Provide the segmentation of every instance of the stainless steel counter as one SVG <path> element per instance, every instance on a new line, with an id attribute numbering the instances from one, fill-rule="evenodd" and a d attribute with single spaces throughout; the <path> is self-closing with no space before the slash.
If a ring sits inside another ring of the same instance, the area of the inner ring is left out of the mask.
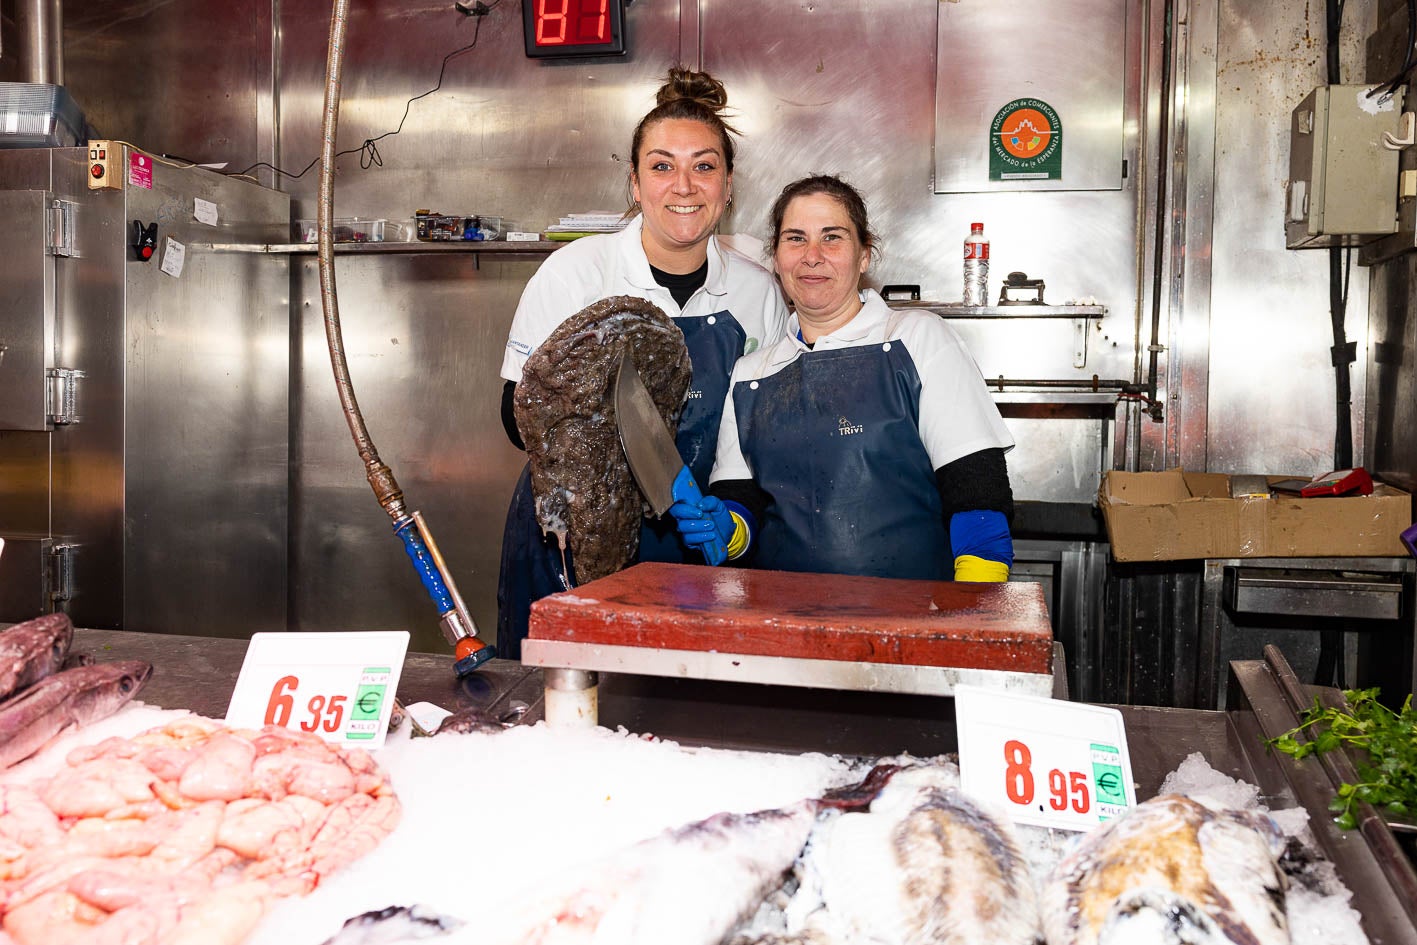
<path id="1" fill-rule="evenodd" d="M 955 751 L 953 700 L 939 697 L 836 691 L 696 680 L 601 674 L 600 724 L 666 737 L 685 744 L 737 749 L 875 756 L 907 752 L 922 756 Z M 165 708 L 185 708 L 209 717 L 223 718 L 248 645 L 246 640 L 77 629 L 73 649 L 92 652 L 98 660 L 141 659 L 154 663 L 154 675 L 138 699 Z M 1125 717 L 1139 797 L 1154 795 L 1164 776 L 1191 752 L 1201 751 L 1215 768 L 1253 781 L 1253 764 L 1241 747 L 1239 733 L 1227 713 L 1119 706 Z M 452 655 L 409 653 L 405 661 L 397 693 L 403 704 L 427 701 L 452 711 L 475 705 L 497 715 L 519 702 L 528 705 L 525 724 L 543 718 L 541 670 L 505 660 L 490 661 L 465 680 L 454 676 Z"/>
<path id="2" fill-rule="evenodd" d="M 1164 777 L 1192 753 L 1199 751 L 1214 769 L 1260 786 L 1262 800 L 1273 809 L 1306 807 L 1318 841 L 1348 883 L 1373 945 L 1417 945 L 1417 875 L 1387 826 L 1369 812 L 1360 831 L 1341 833 L 1324 810 L 1336 782 L 1316 758 L 1297 761 L 1267 752 L 1263 741 L 1288 727 L 1316 692 L 1335 696 L 1335 692 L 1299 686 L 1282 658 L 1232 663 L 1232 689 L 1245 697 L 1229 712 L 1122 706 L 1138 799 L 1154 797 Z M 949 698 L 832 691 L 667 678 L 601 675 L 600 724 L 656 735 L 690 745 L 790 752 L 814 751 L 872 757 L 908 752 L 923 756 L 956 750 L 952 702 Z M 154 674 L 139 700 L 166 708 L 185 708 L 211 717 L 223 717 L 246 650 L 247 641 L 115 631 L 78 630 L 73 647 L 103 660 L 137 658 L 154 663 Z M 452 655 L 411 653 L 405 661 L 397 696 L 406 704 L 425 700 L 451 710 L 477 705 L 497 715 L 521 701 L 529 707 L 522 724 L 543 718 L 541 671 L 513 662 L 495 659 L 464 680 L 455 678 Z"/>

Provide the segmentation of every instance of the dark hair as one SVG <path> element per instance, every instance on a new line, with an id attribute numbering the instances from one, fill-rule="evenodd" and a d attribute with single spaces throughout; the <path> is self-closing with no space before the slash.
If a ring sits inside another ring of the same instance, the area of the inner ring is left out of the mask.
<path id="1" fill-rule="evenodd" d="M 670 69 L 665 81 L 656 94 L 656 106 L 643 117 L 635 128 L 632 140 L 632 175 L 636 173 L 644 135 L 649 128 L 662 120 L 683 119 L 698 121 L 708 126 L 718 134 L 727 172 L 731 174 L 734 164 L 735 148 L 730 135 L 739 133 L 721 117 L 727 105 L 727 93 L 722 83 L 707 73 L 675 67 Z"/>
<path id="2" fill-rule="evenodd" d="M 864 200 L 858 191 L 839 177 L 828 175 L 814 175 L 790 183 L 783 189 L 770 210 L 770 232 L 769 253 L 775 252 L 780 236 L 786 210 L 793 200 L 800 197 L 822 194 L 837 200 L 846 211 L 856 233 L 857 239 L 873 256 L 877 255 L 879 239 L 869 226 L 867 212 Z"/>

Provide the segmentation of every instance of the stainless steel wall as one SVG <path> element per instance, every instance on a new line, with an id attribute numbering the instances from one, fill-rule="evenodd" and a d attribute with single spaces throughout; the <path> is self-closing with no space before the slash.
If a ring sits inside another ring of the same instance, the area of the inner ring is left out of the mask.
<path id="1" fill-rule="evenodd" d="M 1049 301 L 1094 297 L 1109 313 L 1091 332 L 1086 367 L 1073 368 L 1070 322 L 959 323 L 987 376 L 1132 378 L 1149 342 L 1158 167 L 1170 183 L 1161 217 L 1162 425 L 1141 419 L 1128 443 L 1099 425 L 1095 412 L 1011 411 L 1020 446 L 1010 458 L 1019 497 L 1087 502 L 1104 462 L 1306 473 L 1326 464 L 1333 430 L 1323 254 L 1284 251 L 1281 210 L 1288 110 L 1320 79 L 1322 5 L 1179 0 L 1168 152 L 1160 156 L 1162 3 L 1128 2 L 1125 24 L 1097 23 L 1098 31 L 1125 30 L 1123 154 L 1130 170 L 1119 191 L 935 195 L 932 180 L 936 75 L 947 90 L 972 78 L 953 62 L 936 63 L 937 0 L 638 0 L 628 8 L 630 52 L 625 58 L 549 64 L 524 58 L 518 3 L 505 0 L 479 22 L 429 0 L 393 6 L 355 5 L 350 25 L 339 146 L 351 149 L 402 124 L 402 133 L 339 160 L 336 214 L 407 219 L 416 208 L 501 214 L 512 228 L 539 229 L 567 210 L 622 207 L 630 131 L 669 64 L 702 65 L 725 80 L 744 135 L 728 230 L 762 236 L 765 206 L 784 182 L 809 171 L 841 172 L 864 189 L 885 244 L 875 283 L 917 282 L 943 300 L 958 294 L 960 243 L 970 220 L 984 220 L 993 242 L 995 281 L 1013 268 L 1047 279 Z M 479 623 L 491 627 L 502 512 L 521 458 L 505 441 L 497 417 L 501 347 L 517 297 L 538 260 L 439 255 L 339 258 L 341 306 L 354 379 L 373 435 L 415 508 L 425 511 Z M 148 147 L 243 166 L 271 158 L 294 172 L 315 157 L 329 5 L 305 0 L 210 7 L 136 0 L 100 8 L 66 3 L 69 87 L 96 125 Z M 300 629 L 410 627 L 417 647 L 442 649 L 431 615 L 370 492 L 335 404 L 323 343 L 314 265 L 292 266 L 291 626 Z M 166 108 L 123 94 L 124 62 L 147 61 L 168 96 Z M 1363 343 L 1366 272 L 1354 271 L 1349 335 Z M 313 215 L 314 173 L 278 181 Z M 981 57 L 1006 67 L 1017 40 L 1004 33 Z M 1350 51 L 1362 40 L 1366 3 L 1349 3 Z M 404 105 L 438 81 L 442 57 L 476 39 L 476 47 L 448 60 L 440 91 Z M 1361 364 L 1354 369 L 1359 407 L 1365 390 Z"/>
<path id="2" fill-rule="evenodd" d="M 1226 0 L 1218 4 L 1180 3 L 1176 100 L 1180 126 L 1169 165 L 1177 199 L 1165 236 L 1162 305 L 1166 320 L 1163 340 L 1171 349 L 1163 391 L 1170 418 L 1164 429 L 1142 423 L 1143 466 L 1182 465 L 1222 472 L 1321 474 L 1332 468 L 1335 420 L 1326 252 L 1285 250 L 1282 203 L 1288 168 L 1290 111 L 1314 87 L 1324 83 L 1324 4 L 1274 4 Z M 1342 43 L 1344 81 L 1361 79 L 1363 45 L 1375 22 L 1375 2 L 1346 5 Z M 1358 266 L 1355 252 L 1346 322 L 1347 336 L 1365 350 L 1368 271 Z M 1362 356 L 1353 367 L 1355 462 L 1362 462 L 1365 368 Z"/>

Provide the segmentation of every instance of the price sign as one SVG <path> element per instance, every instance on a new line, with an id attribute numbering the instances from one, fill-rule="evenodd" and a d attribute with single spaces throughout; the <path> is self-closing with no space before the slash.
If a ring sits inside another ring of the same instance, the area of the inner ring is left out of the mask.
<path id="1" fill-rule="evenodd" d="M 313 734 L 334 743 L 376 750 L 383 743 L 409 639 L 407 631 L 372 631 L 364 632 L 259 633 L 252 636 L 225 718 L 233 726 L 257 728 L 270 724 Z"/>
<path id="2" fill-rule="evenodd" d="M 991 801 L 1010 812 L 1015 822 L 1082 832 L 1115 817 L 1136 803 L 1127 743 L 1121 713 L 1114 709 L 963 686 L 956 688 L 955 701 L 962 786 L 966 793 Z"/>

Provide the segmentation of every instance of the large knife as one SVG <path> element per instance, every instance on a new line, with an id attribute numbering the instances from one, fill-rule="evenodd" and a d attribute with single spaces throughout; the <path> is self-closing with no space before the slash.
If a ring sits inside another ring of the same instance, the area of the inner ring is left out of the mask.
<path id="1" fill-rule="evenodd" d="M 615 386 L 615 406 L 620 439 L 633 477 L 657 516 L 663 515 L 676 500 L 696 505 L 703 495 L 680 455 L 673 436 L 666 426 L 653 399 L 645 387 L 629 353 L 624 351 L 617 372 Z M 703 546 L 704 557 L 711 564 L 721 563 L 728 557 L 723 541 L 716 538 Z"/>

